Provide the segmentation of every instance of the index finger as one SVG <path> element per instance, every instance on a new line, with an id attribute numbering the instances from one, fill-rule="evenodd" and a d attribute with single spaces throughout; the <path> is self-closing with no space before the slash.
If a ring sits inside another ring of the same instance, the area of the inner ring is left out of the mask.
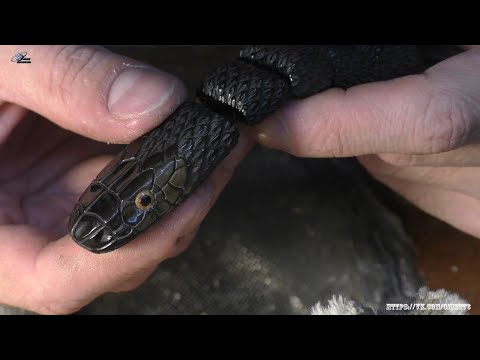
<path id="1" fill-rule="evenodd" d="M 312 157 L 343 157 L 377 153 L 433 154 L 448 151 L 478 140 L 480 131 L 480 51 L 477 47 L 435 65 L 422 74 L 407 76 L 392 80 L 355 86 L 347 90 L 332 89 L 303 100 L 292 101 L 256 128 L 254 133 L 259 142 L 270 147 L 287 151 L 297 156 Z"/>

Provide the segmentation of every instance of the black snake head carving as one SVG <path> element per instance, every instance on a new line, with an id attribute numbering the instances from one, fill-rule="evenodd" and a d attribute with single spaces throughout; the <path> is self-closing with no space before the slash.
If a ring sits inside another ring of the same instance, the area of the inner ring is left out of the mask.
<path id="1" fill-rule="evenodd" d="M 70 222 L 71 233 L 77 239 L 79 244 L 91 251 L 98 252 L 111 251 L 132 239 L 158 219 L 169 211 L 172 206 L 176 205 L 182 193 L 187 187 L 188 169 L 186 160 L 182 158 L 173 158 L 161 164 L 150 164 L 137 161 L 132 157 L 127 159 L 113 160 L 87 189 L 81 197 L 72 215 Z"/>

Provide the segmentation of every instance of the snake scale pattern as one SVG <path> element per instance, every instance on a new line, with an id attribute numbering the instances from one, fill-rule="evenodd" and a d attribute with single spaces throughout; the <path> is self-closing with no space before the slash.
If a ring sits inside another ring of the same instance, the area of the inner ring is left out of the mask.
<path id="1" fill-rule="evenodd" d="M 186 101 L 159 126 L 125 147 L 97 176 L 81 196 L 73 210 L 68 225 L 68 231 L 76 243 L 93 253 L 103 253 L 115 250 L 127 244 L 189 197 L 236 145 L 239 133 L 235 126 L 236 121 L 255 126 L 290 99 L 307 97 L 333 87 L 346 88 L 360 84 L 390 79 L 420 72 L 423 58 L 415 45 L 326 45 L 320 46 L 250 46 L 241 51 L 239 57 L 206 75 L 200 85 L 197 97 Z"/>

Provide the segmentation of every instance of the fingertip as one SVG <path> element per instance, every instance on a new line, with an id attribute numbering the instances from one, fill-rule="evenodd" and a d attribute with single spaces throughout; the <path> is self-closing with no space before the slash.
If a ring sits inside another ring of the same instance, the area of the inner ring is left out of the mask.
<path id="1" fill-rule="evenodd" d="M 262 145 L 270 148 L 290 152 L 290 134 L 288 120 L 285 116 L 285 110 L 281 109 L 274 114 L 265 119 L 262 123 L 248 130 L 250 136 L 257 142 Z"/>
<path id="2" fill-rule="evenodd" d="M 105 106 L 108 110 L 108 117 L 113 119 L 113 129 L 109 135 L 109 142 L 116 143 L 129 143 L 139 137 L 163 123 L 185 100 L 187 96 L 186 87 L 182 81 L 175 76 L 157 69 L 140 67 L 135 67 L 127 70 L 115 80 L 108 94 Z"/>
<path id="3" fill-rule="evenodd" d="M 321 147 L 318 144 L 327 132 L 333 119 L 328 115 L 333 105 L 337 105 L 339 97 L 335 88 L 322 93 L 300 100 L 291 100 L 284 105 L 274 113 L 268 117 L 254 129 L 253 136 L 257 142 L 267 147 L 278 150 L 284 151 L 296 156 L 317 156 L 316 150 Z"/>
<path id="4" fill-rule="evenodd" d="M 119 138 L 112 143 L 127 144 L 150 131 L 161 124 L 183 103 L 186 98 L 186 89 L 183 83 L 179 80 L 175 79 L 172 84 L 172 87 L 167 90 L 167 94 L 168 98 L 163 100 L 164 101 L 161 106 L 155 108 L 154 110 L 145 112 L 139 115 L 130 115 L 130 117 L 125 117 L 119 121 L 124 127 L 123 131 L 119 133 Z M 119 115 L 116 114 L 115 117 Z"/>
<path id="5" fill-rule="evenodd" d="M 186 97 L 186 89 L 184 84 L 176 77 L 160 70 L 141 66 L 128 66 L 114 81 L 107 96 L 107 107 L 110 113 L 117 121 L 122 122 L 133 128 L 138 128 L 142 133 L 156 126 L 182 103 Z"/>
<path id="6" fill-rule="evenodd" d="M 61 127 L 96 140 L 112 143 L 128 143 L 157 126 L 183 102 L 186 96 L 185 86 L 177 77 L 154 67 L 112 52 L 97 46 L 38 46 L 29 46 L 26 50 L 36 61 L 30 66 L 18 66 L 0 69 L 0 77 L 4 86 L 0 89 L 0 93 L 4 99 L 30 109 L 56 123 Z M 0 47 L 0 58 L 4 59 L 12 50 Z"/>

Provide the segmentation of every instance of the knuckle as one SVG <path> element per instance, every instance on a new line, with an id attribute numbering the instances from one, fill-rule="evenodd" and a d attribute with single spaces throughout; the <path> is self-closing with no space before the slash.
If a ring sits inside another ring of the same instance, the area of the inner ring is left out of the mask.
<path id="1" fill-rule="evenodd" d="M 295 156 L 302 157 L 314 157 L 319 155 L 317 154 L 327 154 L 333 157 L 347 157 L 351 152 L 347 141 L 345 141 L 341 131 L 327 131 L 324 129 L 315 128 L 306 133 L 301 131 L 293 131 L 291 137 L 291 142 L 290 153 Z"/>
<path id="2" fill-rule="evenodd" d="M 173 253 L 178 254 L 183 253 L 189 246 L 190 245 L 193 238 L 192 236 L 183 236 L 176 239 L 175 244 L 173 248 Z"/>
<path id="3" fill-rule="evenodd" d="M 330 143 L 334 144 L 329 148 L 332 148 L 331 153 L 333 157 L 341 157 L 341 158 L 350 156 L 353 152 L 351 148 L 350 142 L 346 139 L 341 130 L 339 131 L 332 132 L 326 144 Z"/>
<path id="4" fill-rule="evenodd" d="M 49 83 L 51 88 L 51 93 L 57 95 L 64 101 L 68 101 L 68 97 L 72 92 L 74 88 L 74 84 L 79 80 L 85 79 L 105 60 L 105 55 L 100 47 L 67 45 L 59 48 L 52 58 L 52 63 L 50 67 L 50 79 Z"/>
<path id="5" fill-rule="evenodd" d="M 339 119 L 331 118 L 332 119 L 324 121 L 322 125 L 319 123 L 311 129 L 303 131 L 304 139 L 302 153 L 306 155 L 314 156 L 320 154 L 325 154 L 332 157 L 348 157 L 352 152 L 351 140 L 348 138 L 347 133 L 342 126 L 343 121 L 336 121 Z M 301 139 L 300 134 L 299 136 L 299 142 Z"/>
<path id="6" fill-rule="evenodd" d="M 310 156 L 314 157 L 320 154 L 328 155 L 334 157 L 344 157 L 349 156 L 352 152 L 352 144 L 348 134 L 350 134 L 349 129 L 344 125 L 349 123 L 343 118 L 355 115 L 345 111 L 343 101 L 346 94 L 345 90 L 333 89 L 324 95 L 321 100 L 319 98 L 315 107 L 316 111 L 316 116 L 312 116 L 312 111 L 307 110 L 311 104 L 306 104 L 305 115 L 300 111 L 295 117 L 295 121 L 283 121 L 283 126 L 290 140 L 290 152 L 296 156 Z"/>
<path id="7" fill-rule="evenodd" d="M 426 108 L 425 115 L 420 133 L 422 134 L 419 141 L 420 151 L 423 153 L 432 153 L 430 154 L 440 153 L 452 150 L 466 143 L 466 142 L 471 131 L 474 118 L 471 107 L 465 97 L 456 93 L 443 91 L 433 95 L 432 96 Z"/>

